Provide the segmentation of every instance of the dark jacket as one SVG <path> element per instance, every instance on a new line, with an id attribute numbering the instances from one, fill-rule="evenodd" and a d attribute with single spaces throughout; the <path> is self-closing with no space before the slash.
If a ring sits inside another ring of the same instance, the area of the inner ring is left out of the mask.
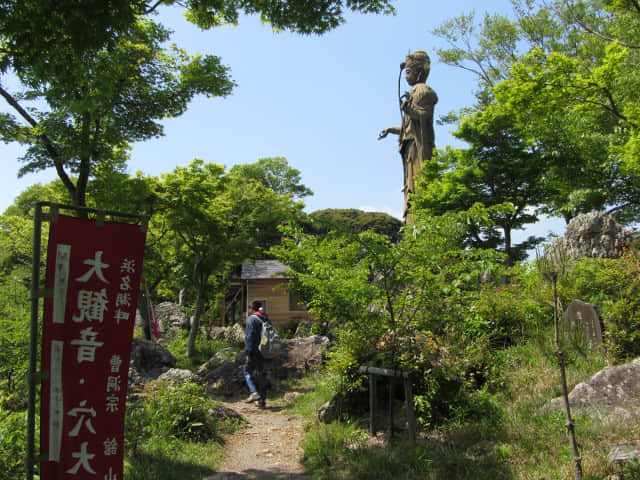
<path id="1" fill-rule="evenodd" d="M 258 314 L 253 314 L 248 317 L 245 332 L 245 353 L 248 355 L 252 355 L 258 353 L 261 339 L 263 322 L 261 318 Z"/>

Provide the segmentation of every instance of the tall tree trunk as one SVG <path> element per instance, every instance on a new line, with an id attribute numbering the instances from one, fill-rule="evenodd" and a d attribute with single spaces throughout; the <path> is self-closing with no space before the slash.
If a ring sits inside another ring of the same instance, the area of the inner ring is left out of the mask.
<path id="1" fill-rule="evenodd" d="M 196 353 L 196 338 L 199 331 L 200 324 L 200 320 L 204 306 L 205 300 L 207 282 L 205 279 L 199 286 L 196 302 L 196 306 L 193 319 L 191 323 L 188 339 L 186 356 L 189 358 L 193 358 Z"/>
<path id="2" fill-rule="evenodd" d="M 142 319 L 143 333 L 143 338 L 147 340 L 152 340 L 151 317 L 149 310 L 149 306 L 148 301 L 145 290 L 142 288 L 139 289 L 138 304 L 137 308 L 139 312 Z"/>

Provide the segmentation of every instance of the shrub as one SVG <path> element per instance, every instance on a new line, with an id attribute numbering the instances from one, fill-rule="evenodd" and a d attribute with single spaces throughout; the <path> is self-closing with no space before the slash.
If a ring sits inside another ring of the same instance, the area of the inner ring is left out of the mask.
<path id="1" fill-rule="evenodd" d="M 546 306 L 533 299 L 523 296 L 520 285 L 511 285 L 511 286 L 495 289 L 484 289 L 477 295 L 477 299 L 471 304 L 464 320 L 464 329 L 470 334 L 476 336 L 486 336 L 493 348 L 503 348 L 523 342 L 533 332 L 537 331 L 541 325 L 553 318 L 550 306 Z"/>
<path id="2" fill-rule="evenodd" d="M 561 292 L 564 302 L 580 299 L 598 306 L 602 316 L 604 327 L 604 336 L 608 350 L 620 360 L 640 356 L 640 313 L 638 308 L 640 300 L 640 257 L 633 253 L 628 253 L 618 259 L 581 259 L 574 264 L 563 281 Z"/>
<path id="3" fill-rule="evenodd" d="M 361 439 L 362 435 L 352 424 L 335 422 L 330 424 L 320 424 L 308 434 L 302 443 L 303 455 L 303 462 L 313 473 L 321 476 L 321 478 L 331 478 L 332 471 L 346 463 L 344 455 L 348 454 L 350 445 L 357 443 Z"/>
<path id="4" fill-rule="evenodd" d="M 219 351 L 232 346 L 222 340 L 207 338 L 201 335 L 198 339 L 196 355 L 191 358 L 187 357 L 186 353 L 188 338 L 188 331 L 182 331 L 180 335 L 174 341 L 167 345 L 167 349 L 177 358 L 177 368 L 188 369 L 194 369 L 206 362 Z"/>
<path id="5" fill-rule="evenodd" d="M 210 439 L 219 439 L 221 428 L 218 421 L 209 414 L 213 405 L 200 385 L 187 381 L 172 383 L 165 381 L 152 381 L 137 396 L 137 398 L 127 410 L 127 417 L 126 440 L 129 447 L 135 450 L 139 443 L 153 437 L 163 438 L 168 437 L 192 441 L 204 441 Z"/>
<path id="6" fill-rule="evenodd" d="M 10 412 L 0 409 L 0 480 L 13 480 L 20 478 L 24 475 L 24 459 L 26 455 L 26 412 Z"/>

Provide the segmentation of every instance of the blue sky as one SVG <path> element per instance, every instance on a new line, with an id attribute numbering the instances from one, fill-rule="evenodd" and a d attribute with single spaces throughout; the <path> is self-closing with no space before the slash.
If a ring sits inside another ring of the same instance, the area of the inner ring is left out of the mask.
<path id="1" fill-rule="evenodd" d="M 303 183 L 313 190 L 314 195 L 306 200 L 307 212 L 328 208 L 354 208 L 386 212 L 399 217 L 402 209 L 402 168 L 395 135 L 378 142 L 377 137 L 382 128 L 400 124 L 397 96 L 399 65 L 410 50 L 425 50 L 432 58 L 431 74 L 427 82 L 437 93 L 436 117 L 472 104 L 475 79 L 471 73 L 439 63 L 435 51 L 443 43 L 429 32 L 447 19 L 475 9 L 480 16 L 485 11 L 507 13 L 511 11 L 510 0 L 475 1 L 453 0 L 438 2 L 430 0 L 396 0 L 397 16 L 348 15 L 345 25 L 322 36 L 301 36 L 288 33 L 275 33 L 255 17 L 241 18 L 239 26 L 202 31 L 183 20 L 180 8 L 165 8 L 158 19 L 176 32 L 171 40 L 191 53 L 216 54 L 231 70 L 231 75 L 237 86 L 229 97 L 216 99 L 196 98 L 183 116 L 165 122 L 165 136 L 134 145 L 129 166 L 131 174 L 139 170 L 151 175 L 159 175 L 198 158 L 228 166 L 253 162 L 266 157 L 285 157 L 291 166 L 300 171 Z M 17 194 L 29 185 L 54 179 L 53 171 L 16 180 L 20 147 L 1 144 L 3 170 L 0 212 L 10 205 Z M 450 127 L 436 126 L 436 148 L 460 144 L 449 134 Z M 542 222 L 527 232 L 545 235 L 550 231 L 562 234 L 562 221 Z M 409 89 L 403 78 L 402 91 Z"/>

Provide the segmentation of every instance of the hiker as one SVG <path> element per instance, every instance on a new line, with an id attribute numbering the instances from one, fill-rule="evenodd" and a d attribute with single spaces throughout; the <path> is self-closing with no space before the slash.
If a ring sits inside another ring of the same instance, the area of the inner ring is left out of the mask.
<path id="1" fill-rule="evenodd" d="M 248 403 L 257 402 L 259 408 L 265 408 L 268 383 L 264 369 L 264 359 L 259 349 L 262 332 L 263 322 L 268 320 L 264 314 L 264 310 L 260 301 L 254 299 L 249 306 L 249 316 L 247 320 L 245 334 L 245 361 L 243 371 L 244 375 L 250 394 L 246 401 Z"/>

